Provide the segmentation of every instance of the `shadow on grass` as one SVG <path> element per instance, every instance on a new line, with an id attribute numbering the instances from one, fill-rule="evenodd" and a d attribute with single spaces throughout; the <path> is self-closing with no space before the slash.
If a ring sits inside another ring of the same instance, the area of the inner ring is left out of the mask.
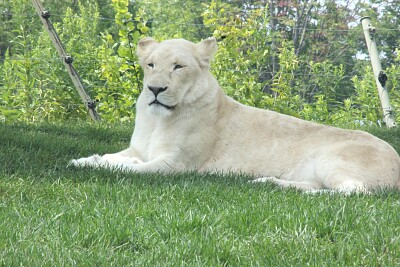
<path id="1" fill-rule="evenodd" d="M 194 172 L 189 172 L 165 175 L 157 174 L 143 174 L 127 173 L 102 169 L 67 167 L 68 163 L 71 159 L 98 153 L 100 154 L 120 151 L 128 146 L 133 126 L 130 124 L 113 126 L 83 122 L 74 122 L 70 121 L 62 124 L 44 123 L 38 125 L 28 124 L 16 124 L 0 123 L 0 163 L 3 167 L 0 172 L 3 177 L 17 177 L 22 179 L 52 181 L 57 180 L 67 180 L 75 182 L 120 183 L 144 183 L 149 185 L 188 184 L 201 184 L 220 183 L 228 185 L 247 184 L 248 180 L 255 178 L 248 175 L 234 174 L 205 174 Z M 399 151 L 400 147 L 400 129 L 370 128 L 369 132 L 389 142 Z M 398 192 L 398 190 L 381 190 L 375 193 L 383 196 Z M 258 187 L 268 187 L 271 191 L 277 187 L 268 183 L 263 185 L 254 185 Z"/>

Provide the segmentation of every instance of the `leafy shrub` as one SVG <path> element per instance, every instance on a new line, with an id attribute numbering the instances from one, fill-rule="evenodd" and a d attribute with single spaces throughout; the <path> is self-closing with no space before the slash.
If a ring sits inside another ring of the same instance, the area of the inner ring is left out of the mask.
<path id="1" fill-rule="evenodd" d="M 65 17 L 55 26 L 68 51 L 75 59 L 74 64 L 92 98 L 98 100 L 98 111 L 103 121 L 111 123 L 134 120 L 136 100 L 142 87 L 143 74 L 135 56 L 136 45 L 139 39 L 150 34 L 160 39 L 176 37 L 184 37 L 195 41 L 213 34 L 219 41 L 219 48 L 212 66 L 212 71 L 227 94 L 244 104 L 272 110 L 321 123 L 357 128 L 361 125 L 382 125 L 382 113 L 371 67 L 360 67 L 359 75 L 352 77 L 346 76 L 349 71 L 342 65 L 326 59 L 317 62 L 309 61 L 296 53 L 293 42 L 288 40 L 278 31 L 272 32 L 269 27 L 270 15 L 268 9 L 254 6 L 244 14 L 230 2 L 211 1 L 197 6 L 190 2 L 184 4 L 193 8 L 194 18 L 189 18 L 186 14 L 179 19 L 179 30 L 159 22 L 151 16 L 165 16 L 152 8 L 148 9 L 151 14 L 147 14 L 139 7 L 148 5 L 140 2 L 133 6 L 130 0 L 112 0 L 111 6 L 115 15 L 115 26 L 99 29 L 100 16 L 98 6 L 90 1 L 81 2 L 73 9 L 67 9 Z M 13 55 L 6 54 L 0 66 L 0 119 L 13 121 L 64 120 L 71 118 L 88 118 L 86 111 L 45 31 L 40 27 L 31 27 L 33 18 L 29 17 L 15 23 L 21 25 L 13 31 Z M 400 75 L 399 52 L 393 63 L 386 68 L 389 79 L 387 83 L 393 110 L 400 110 L 400 85 L 396 77 Z M 17 0 L 12 2 L 16 10 L 27 12 L 25 0 Z M 170 3 L 164 12 L 175 14 L 176 3 Z M 196 27 L 182 23 L 190 20 Z M 186 32 L 184 27 L 191 27 L 192 31 Z M 34 24 L 39 24 L 36 16 Z"/>
<path id="2" fill-rule="evenodd" d="M 134 118 L 135 104 L 138 96 L 142 87 L 142 81 L 143 75 L 137 60 L 135 53 L 137 43 L 149 30 L 145 22 L 142 18 L 142 13 L 140 12 L 134 17 L 128 10 L 128 0 L 112 0 L 113 6 L 116 13 L 116 22 L 119 27 L 117 40 L 115 40 L 110 33 L 102 33 L 102 44 L 95 50 L 96 55 L 100 62 L 100 67 L 97 71 L 98 76 L 104 85 L 96 88 L 96 98 L 100 103 L 98 109 L 102 118 L 110 122 L 131 120 Z"/>

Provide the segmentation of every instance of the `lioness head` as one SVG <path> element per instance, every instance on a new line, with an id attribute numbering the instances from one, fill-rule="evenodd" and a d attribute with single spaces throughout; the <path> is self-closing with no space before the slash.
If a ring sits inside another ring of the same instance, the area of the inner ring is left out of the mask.
<path id="1" fill-rule="evenodd" d="M 197 44 L 181 39 L 169 40 L 161 42 L 157 42 L 151 38 L 145 38 L 138 42 L 137 53 L 141 65 L 144 70 L 144 78 L 142 96 L 145 100 L 150 110 L 159 114 L 169 115 L 182 105 L 192 104 L 204 95 L 209 87 L 209 81 L 211 76 L 209 72 L 210 61 L 217 49 L 216 38 L 211 38 L 207 39 Z"/>

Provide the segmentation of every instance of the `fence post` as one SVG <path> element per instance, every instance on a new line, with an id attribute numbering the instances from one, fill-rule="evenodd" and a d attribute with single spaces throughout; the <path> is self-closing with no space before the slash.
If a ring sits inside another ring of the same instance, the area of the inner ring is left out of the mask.
<path id="1" fill-rule="evenodd" d="M 96 102 L 90 99 L 89 95 L 86 92 L 79 76 L 72 64 L 73 58 L 69 55 L 65 51 L 61 41 L 58 36 L 52 24 L 49 19 L 50 13 L 44 9 L 40 1 L 41 0 L 31 0 L 41 20 L 53 43 L 58 53 L 63 60 L 63 62 L 76 88 L 90 115 L 93 120 L 97 121 L 101 120 L 95 108 L 96 106 Z"/>
<path id="2" fill-rule="evenodd" d="M 375 79 L 377 86 L 383 112 L 384 117 L 384 121 L 387 127 L 392 127 L 396 126 L 395 118 L 393 112 L 390 102 L 388 92 L 386 88 L 386 84 L 387 76 L 382 70 L 378 52 L 375 39 L 376 28 L 372 27 L 370 17 L 364 17 L 360 19 L 362 24 L 367 46 L 369 53 Z"/>

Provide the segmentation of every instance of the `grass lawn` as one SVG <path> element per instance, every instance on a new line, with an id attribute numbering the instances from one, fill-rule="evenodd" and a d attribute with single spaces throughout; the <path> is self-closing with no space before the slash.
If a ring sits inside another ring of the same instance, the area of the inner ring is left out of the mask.
<path id="1" fill-rule="evenodd" d="M 292 189 L 282 190 L 271 184 L 253 184 L 246 182 L 250 177 L 235 175 L 203 175 L 195 173 L 187 173 L 170 176 L 128 174 L 86 168 L 82 169 L 66 167 L 69 160 L 94 153 L 115 152 L 127 147 L 133 126 L 109 126 L 81 123 L 26 125 L 0 123 L 0 266 L 355 266 L 400 266 L 400 191 L 382 191 L 368 195 L 304 194 Z M 400 128 L 371 130 L 376 135 L 386 140 L 400 152 Z"/>

